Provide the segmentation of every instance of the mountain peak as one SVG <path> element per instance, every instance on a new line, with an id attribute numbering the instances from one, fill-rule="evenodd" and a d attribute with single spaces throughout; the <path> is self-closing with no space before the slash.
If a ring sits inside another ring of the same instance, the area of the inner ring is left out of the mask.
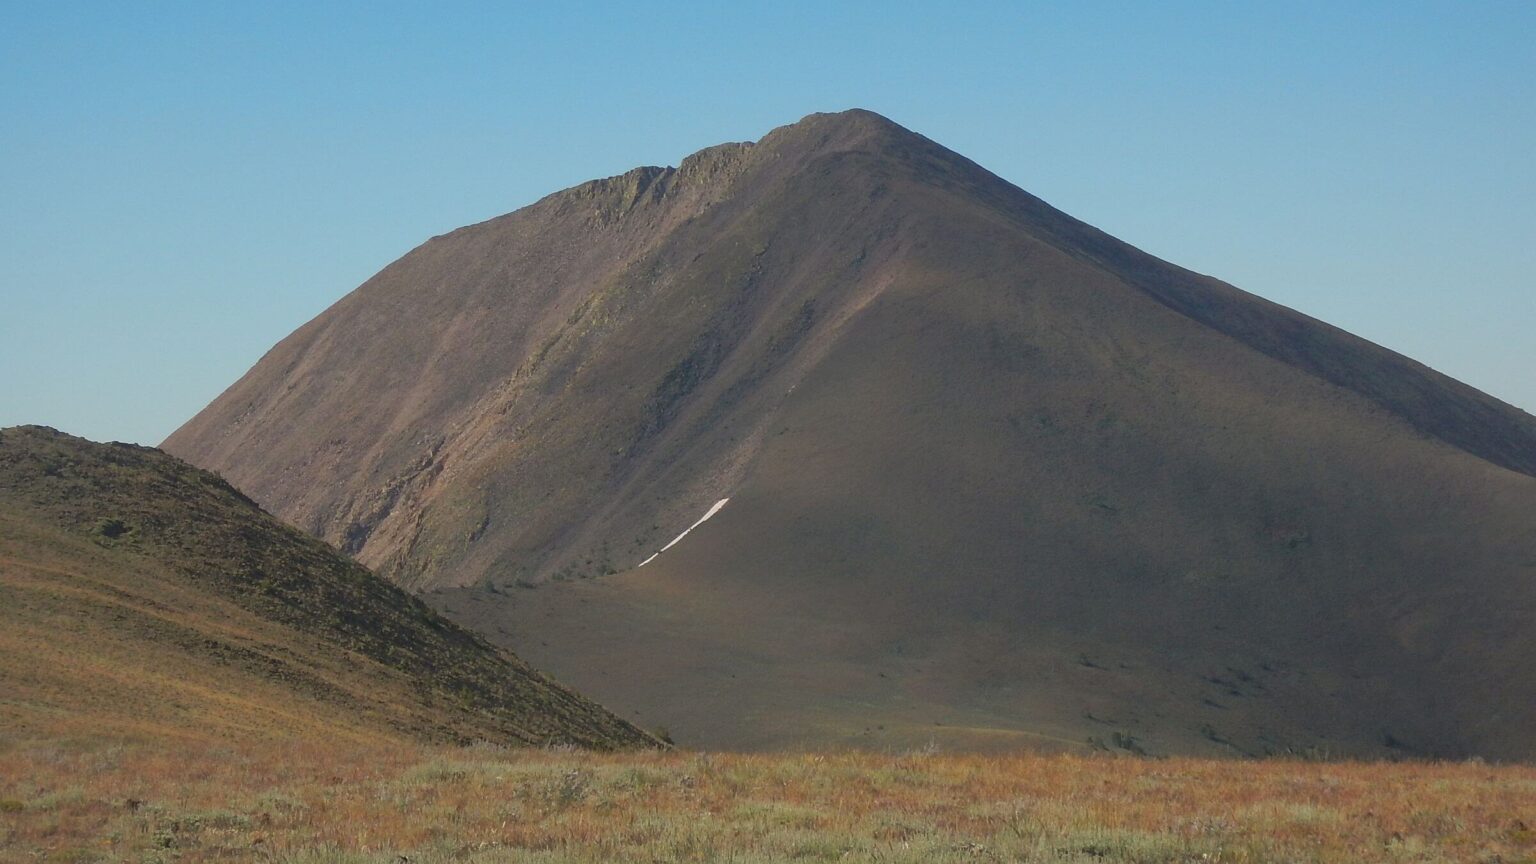
<path id="1" fill-rule="evenodd" d="M 1430 753 L 1529 753 L 1534 675 L 1495 681 L 1484 670 L 1524 668 L 1534 631 L 1498 610 L 1531 605 L 1536 423 L 1496 400 L 1332 327 L 1150 256 L 1054 209 L 961 156 L 870 111 L 812 114 L 750 143 L 705 148 L 674 169 L 644 169 L 569 192 L 410 253 L 273 349 L 249 374 L 167 441 L 167 449 L 222 472 L 259 502 L 412 588 L 466 589 L 455 607 L 490 631 L 507 624 L 513 647 L 614 704 L 671 720 L 696 741 L 728 746 L 805 738 L 810 715 L 868 733 L 870 711 L 835 718 L 837 706 L 875 705 L 887 727 L 927 738 L 936 723 L 1083 740 L 1108 734 L 1091 717 L 1143 718 L 1120 730 L 1166 752 L 1323 746 L 1363 754 L 1381 748 L 1382 728 Z M 1440 632 L 1450 655 L 1402 653 L 1416 635 Z M 1364 667 L 1381 674 L 1342 694 L 1325 685 Z M 664 545 L 725 498 L 731 504 L 675 545 Z"/>
<path id="2" fill-rule="evenodd" d="M 790 127 L 806 127 L 831 128 L 848 130 L 913 133 L 883 115 L 870 110 L 857 107 L 833 112 L 813 112 L 803 117 Z"/>
<path id="3" fill-rule="evenodd" d="M 878 149 L 882 146 L 902 141 L 928 141 L 923 137 L 879 114 L 865 109 L 854 108 L 837 112 L 812 113 L 794 123 L 774 129 L 759 142 L 761 145 L 798 143 L 820 150 Z"/>

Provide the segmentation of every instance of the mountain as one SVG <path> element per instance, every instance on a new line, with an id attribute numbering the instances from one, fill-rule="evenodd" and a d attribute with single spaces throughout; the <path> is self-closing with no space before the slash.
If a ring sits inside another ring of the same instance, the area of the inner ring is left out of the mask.
<path id="1" fill-rule="evenodd" d="M 945 148 L 868 111 L 809 116 L 754 143 L 709 147 L 671 168 L 645 168 L 557 193 L 511 214 L 430 239 L 288 337 L 164 446 L 225 476 L 283 519 L 329 540 L 451 614 L 624 712 L 702 746 L 832 745 L 1095 746 L 1145 752 L 1536 755 L 1536 672 L 1536 418 L 1399 355 L 1300 314 L 1145 254 L 1057 210 Z M 714 516 L 650 559 L 723 500 Z"/>
<path id="2" fill-rule="evenodd" d="M 484 740 L 509 744 L 567 743 L 602 748 L 655 745 L 649 736 L 428 609 L 424 604 L 323 544 L 266 514 L 218 477 L 149 448 L 90 442 L 38 426 L 0 429 L 0 727 L 8 736 L 301 737 L 451 741 Z"/>

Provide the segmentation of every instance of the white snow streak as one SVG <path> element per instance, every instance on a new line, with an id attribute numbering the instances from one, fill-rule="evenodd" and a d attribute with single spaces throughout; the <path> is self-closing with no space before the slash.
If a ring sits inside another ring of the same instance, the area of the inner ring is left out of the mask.
<path id="1" fill-rule="evenodd" d="M 729 502 L 730 498 L 723 498 L 716 502 L 700 519 L 655 553 L 637 565 L 637 569 L 644 566 L 675 545 L 695 529 L 715 515 Z"/>

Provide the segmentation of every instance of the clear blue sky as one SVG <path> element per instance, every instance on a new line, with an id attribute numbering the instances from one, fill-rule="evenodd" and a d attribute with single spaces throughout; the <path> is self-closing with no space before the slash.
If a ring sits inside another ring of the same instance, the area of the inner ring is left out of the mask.
<path id="1" fill-rule="evenodd" d="M 766 3 L 760 4 L 8 3 L 0 27 L 0 425 L 37 421 L 94 438 L 156 443 L 244 372 L 272 344 L 428 236 L 515 209 L 553 190 L 642 164 L 670 164 L 703 145 L 752 138 L 812 111 L 866 106 L 959 151 L 1063 209 L 1155 254 L 1279 301 L 1412 356 L 1530 411 L 1536 400 L 1536 2 L 1501 3 Z"/>

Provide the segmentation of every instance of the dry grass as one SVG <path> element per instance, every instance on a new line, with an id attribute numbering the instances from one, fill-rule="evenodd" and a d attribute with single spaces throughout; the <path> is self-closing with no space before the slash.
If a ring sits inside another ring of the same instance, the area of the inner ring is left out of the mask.
<path id="1" fill-rule="evenodd" d="M 96 444 L 37 426 L 0 430 L 0 729 L 45 740 L 79 736 L 334 740 L 339 737 L 361 743 L 406 739 L 436 742 L 571 743 L 600 748 L 654 745 L 643 732 L 429 610 L 424 604 L 335 551 L 262 512 L 219 478 L 149 448 Z"/>
<path id="2" fill-rule="evenodd" d="M 270 744 L 246 747 L 27 743 L 0 743 L 0 859 L 7 861 L 158 861 L 409 862 L 940 861 L 1443 861 L 1536 862 L 1536 769 L 1471 763 L 1323 763 L 1116 759 L 1066 756 L 856 755 L 597 754 L 560 750 L 444 749 L 408 746 L 362 749 Z"/>

